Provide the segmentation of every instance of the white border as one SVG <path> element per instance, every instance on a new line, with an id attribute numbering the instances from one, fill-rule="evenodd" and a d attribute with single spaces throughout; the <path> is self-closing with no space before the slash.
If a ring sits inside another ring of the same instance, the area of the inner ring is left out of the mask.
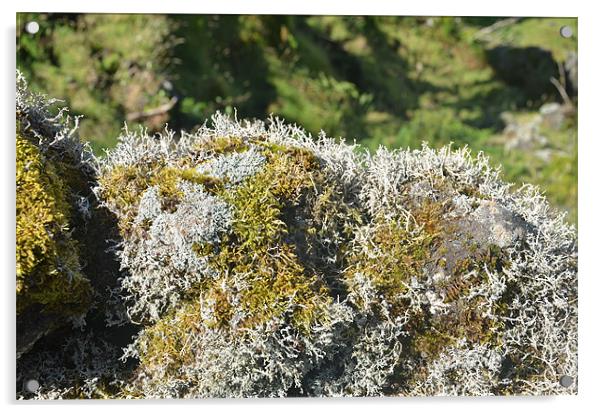
<path id="1" fill-rule="evenodd" d="M 123 410 L 138 407 L 154 411 L 162 411 L 168 406 L 205 411 L 235 411 L 254 412 L 277 411 L 296 412 L 340 410 L 361 411 L 371 408 L 388 411 L 407 411 L 492 412 L 529 409 L 567 412 L 587 410 L 602 399 L 602 367 L 600 361 L 602 319 L 602 270 L 600 265 L 602 237 L 599 218 L 602 211 L 601 180 L 598 165 L 602 163 L 600 110 L 602 105 L 600 46 L 602 22 L 591 1 L 562 1 L 528 2 L 524 0 L 507 0 L 495 2 L 456 0 L 397 2 L 390 0 L 371 0 L 362 2 L 313 0 L 232 0 L 194 3 L 190 0 L 142 1 L 105 0 L 97 3 L 79 0 L 43 2 L 32 0 L 21 0 L 10 4 L 5 0 L 1 7 L 3 56 L 1 86 L 2 128 L 0 169 L 3 175 L 0 181 L 2 213 L 2 261 L 4 272 L 2 279 L 4 301 L 1 305 L 4 330 L 0 344 L 3 360 L 0 377 L 1 401 L 10 409 L 43 409 L 47 412 L 57 412 L 72 408 L 99 411 L 109 408 Z M 579 395 L 571 397 L 526 398 L 522 397 L 499 398 L 359 399 L 217 400 L 187 401 L 84 402 L 14 403 L 15 346 L 14 317 L 15 225 L 14 210 L 15 192 L 14 175 L 15 171 L 14 122 L 15 15 L 16 11 L 73 12 L 282 14 L 351 14 L 400 15 L 567 16 L 579 18 L 579 102 L 579 335 Z"/>

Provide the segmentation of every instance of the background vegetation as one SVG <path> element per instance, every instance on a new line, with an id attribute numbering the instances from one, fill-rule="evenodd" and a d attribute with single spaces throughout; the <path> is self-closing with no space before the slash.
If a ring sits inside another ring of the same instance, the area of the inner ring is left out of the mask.
<path id="1" fill-rule="evenodd" d="M 568 211 L 570 223 L 577 222 L 577 102 L 576 73 L 577 19 L 530 18 L 526 19 L 476 18 L 301 16 L 129 15 L 18 14 L 17 63 L 34 89 L 65 100 L 75 113 L 83 115 L 80 132 L 98 155 L 116 144 L 116 138 L 125 121 L 131 128 L 142 124 L 152 132 L 162 129 L 167 121 L 171 129 L 194 129 L 216 110 L 232 113 L 236 107 L 238 117 L 263 119 L 273 114 L 297 123 L 316 135 L 322 129 L 328 134 L 360 142 L 372 150 L 379 146 L 419 148 L 423 140 L 438 148 L 451 142 L 487 152 L 495 164 L 502 164 L 507 181 L 540 184 L 556 207 Z M 23 29 L 29 20 L 39 21 L 40 31 L 32 36 Z M 559 34 L 563 25 L 572 28 L 572 36 L 565 38 Z M 561 88 L 555 87 L 549 79 L 554 77 Z M 546 104 L 560 102 L 561 109 Z M 558 89 L 566 92 L 564 99 Z"/>

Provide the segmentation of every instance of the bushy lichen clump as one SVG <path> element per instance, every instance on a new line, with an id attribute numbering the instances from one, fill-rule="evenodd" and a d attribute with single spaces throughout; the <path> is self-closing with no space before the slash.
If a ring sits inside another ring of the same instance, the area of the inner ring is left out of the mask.
<path id="1" fill-rule="evenodd" d="M 109 303 L 124 304 L 127 315 L 115 309 L 80 332 L 71 332 L 60 351 L 47 344 L 27 354 L 19 369 L 20 377 L 41 376 L 40 398 L 73 397 L 255 397 L 300 396 L 549 394 L 576 393 L 576 385 L 561 387 L 560 376 L 576 377 L 577 312 L 576 236 L 534 188 L 527 186 L 512 192 L 482 154 L 473 159 L 467 150 L 431 149 L 389 151 L 381 148 L 373 155 L 321 135 L 315 140 L 300 129 L 278 121 L 242 123 L 217 114 L 211 124 L 177 139 L 171 131 L 157 136 L 126 130 L 117 147 L 100 160 L 95 192 L 103 208 L 114 214 L 119 233 L 113 241 L 122 269 L 112 274 L 119 284 L 111 287 Z M 109 327 L 129 320 L 140 328 L 129 342 Z M 101 364 L 94 362 L 103 352 L 111 356 Z M 47 358 L 48 372 L 39 366 L 40 357 Z"/>
<path id="2" fill-rule="evenodd" d="M 474 160 L 466 150 L 378 151 L 372 156 L 323 136 L 314 141 L 301 130 L 274 120 L 267 128 L 261 122 L 240 124 L 217 114 L 212 125 L 176 140 L 171 133 L 153 137 L 128 131 L 102 164 L 97 194 L 118 218 L 122 237 L 121 263 L 127 274 L 121 279 L 131 318 L 144 326 L 126 354 L 140 361 L 137 372 L 122 393 L 132 397 L 212 397 L 216 396 L 498 394 L 575 392 L 559 385 L 561 375 L 576 376 L 576 244 L 574 230 L 548 210 L 547 201 L 530 186 L 511 192 L 481 154 Z"/>

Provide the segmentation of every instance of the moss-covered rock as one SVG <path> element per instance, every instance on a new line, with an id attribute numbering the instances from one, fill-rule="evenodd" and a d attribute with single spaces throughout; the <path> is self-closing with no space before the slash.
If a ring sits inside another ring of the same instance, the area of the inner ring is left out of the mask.
<path id="1" fill-rule="evenodd" d="M 44 306 L 47 310 L 76 314 L 83 312 L 89 303 L 90 287 L 89 283 L 82 273 L 76 241 L 69 236 L 69 221 L 71 214 L 71 206 L 67 199 L 69 190 L 52 163 L 43 160 L 40 152 L 34 144 L 18 135 L 17 140 L 17 174 L 16 178 L 17 190 L 16 204 L 17 226 L 17 314 L 21 313 L 31 306 L 38 305 Z"/>
<path id="2" fill-rule="evenodd" d="M 378 151 L 372 156 L 324 137 L 314 140 L 299 129 L 279 122 L 241 124 L 216 114 L 212 125 L 176 141 L 170 133 L 154 138 L 128 131 L 102 163 L 97 195 L 118 218 L 123 240 L 120 262 L 129 271 L 120 284 L 132 318 L 144 326 L 127 353 L 141 364 L 124 393 L 132 397 L 192 397 L 324 395 L 558 393 L 570 391 L 558 385 L 559 374 L 576 375 L 575 353 L 562 351 L 576 347 L 575 325 L 564 321 L 576 319 L 576 251 L 574 230 L 549 211 L 546 202 L 531 186 L 512 193 L 483 155 L 474 158 L 465 150 Z M 527 368 L 512 368 L 518 359 L 535 361 Z M 450 358 L 471 359 L 472 363 L 456 367 Z M 542 277 L 563 286 L 560 290 L 541 284 Z M 535 359 L 554 359 L 554 371 Z"/>
<path id="3" fill-rule="evenodd" d="M 559 383 L 562 376 L 576 377 L 577 313 L 576 233 L 532 186 L 512 191 L 481 153 L 473 158 L 467 150 L 431 149 L 366 152 L 323 136 L 314 139 L 302 130 L 279 121 L 243 123 L 215 114 L 211 125 L 177 138 L 170 131 L 156 137 L 125 129 L 117 147 L 99 161 L 95 193 L 104 211 L 114 217 L 117 233 L 97 236 L 112 243 L 122 269 L 107 273 L 114 283 L 91 280 L 98 294 L 83 332 L 66 329 L 61 340 L 41 343 L 20 362 L 17 375 L 23 380 L 36 374 L 42 383 L 36 398 L 81 397 L 119 398 L 425 395 L 552 394 L 576 392 L 576 385 L 566 388 Z M 44 146 L 18 140 L 23 157 L 40 160 L 28 166 L 40 188 L 36 196 L 55 228 L 65 228 L 74 214 L 62 168 L 45 165 Z M 20 271 L 48 259 L 57 237 L 23 236 L 22 244 L 42 245 L 38 261 L 24 253 Z M 125 322 L 139 326 L 121 331 L 111 326 Z M 114 302 L 126 307 L 121 313 L 111 308 Z M 49 360 L 47 369 L 39 366 L 41 356 Z M 88 245 L 75 239 L 68 246 Z M 66 311 L 70 300 L 56 306 Z M 94 255 L 88 246 L 84 258 Z"/>
<path id="4" fill-rule="evenodd" d="M 26 351 L 41 337 L 72 318 L 84 315 L 92 303 L 92 288 L 89 280 L 82 270 L 84 260 L 80 255 L 80 243 L 76 236 L 75 226 L 85 223 L 89 214 L 87 195 L 91 194 L 89 181 L 92 175 L 93 165 L 84 148 L 75 135 L 67 117 L 61 111 L 58 117 L 51 115 L 49 109 L 50 101 L 29 92 L 24 80 L 20 77 L 17 85 L 16 130 L 16 243 L 17 281 L 16 285 L 18 330 L 17 350 L 18 356 Z"/>
<path id="5" fill-rule="evenodd" d="M 119 264 L 110 248 L 119 240 L 115 220 L 106 209 L 100 208 L 92 190 L 96 184 L 97 163 L 90 151 L 79 139 L 77 133 L 77 119 L 67 117 L 67 109 L 54 107 L 55 101 L 31 92 L 21 75 L 17 72 L 16 121 L 16 242 L 17 396 L 43 398 L 111 398 L 120 390 L 119 378 L 127 374 L 130 365 L 121 362 L 122 349 L 136 330 L 130 326 L 118 291 Z M 32 379 L 40 384 L 39 392 L 33 394 L 26 391 L 24 385 Z"/>

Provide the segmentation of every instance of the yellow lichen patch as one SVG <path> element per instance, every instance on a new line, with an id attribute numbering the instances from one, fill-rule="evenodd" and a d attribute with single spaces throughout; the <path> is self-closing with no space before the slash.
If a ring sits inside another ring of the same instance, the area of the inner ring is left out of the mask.
<path id="1" fill-rule="evenodd" d="M 48 311 L 59 311 L 65 314 L 75 314 L 84 311 L 89 304 L 91 295 L 89 281 L 82 275 L 78 255 L 77 243 L 69 235 L 70 206 L 67 200 L 69 189 L 57 174 L 56 167 L 50 162 L 43 159 L 37 147 L 21 136 L 17 135 L 16 209 L 17 311 L 19 312 L 31 305 L 40 304 Z"/>

